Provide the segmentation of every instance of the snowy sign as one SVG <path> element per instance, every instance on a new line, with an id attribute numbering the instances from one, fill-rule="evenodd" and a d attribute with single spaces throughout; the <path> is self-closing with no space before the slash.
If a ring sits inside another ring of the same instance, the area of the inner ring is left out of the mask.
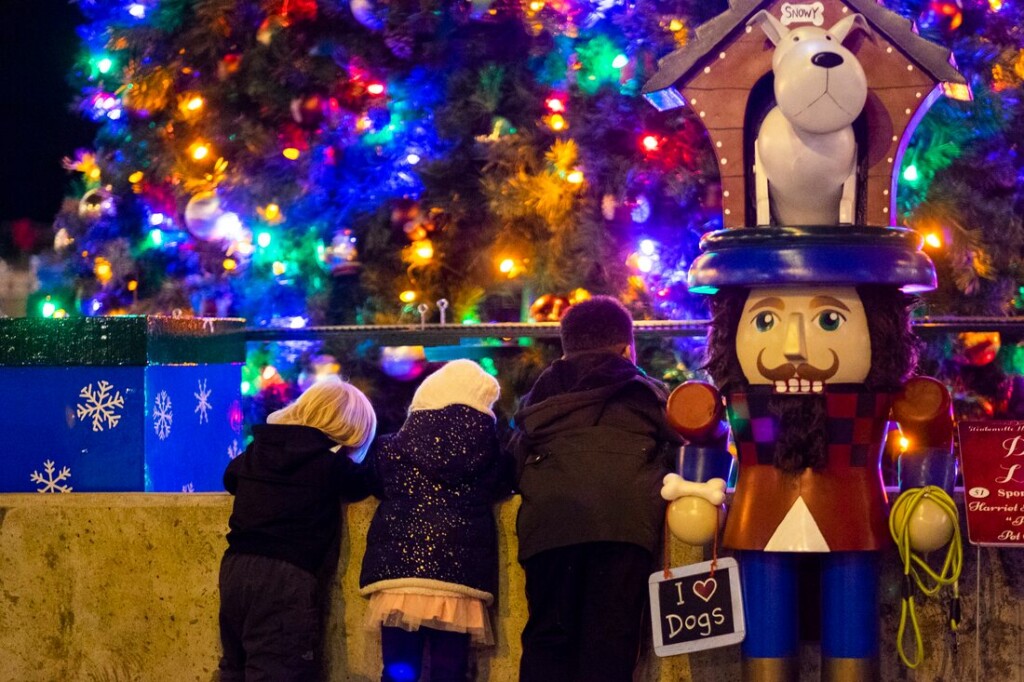
<path id="1" fill-rule="evenodd" d="M 963 421 L 959 426 L 961 464 L 964 478 L 965 502 L 969 539 L 972 544 L 981 545 L 1024 546 L 1024 421 Z"/>
<path id="2" fill-rule="evenodd" d="M 736 644 L 745 638 L 745 627 L 737 561 L 731 558 L 720 558 L 713 570 L 711 561 L 668 570 L 667 576 L 661 571 L 652 574 L 648 580 L 655 654 L 659 656 L 668 656 Z"/>

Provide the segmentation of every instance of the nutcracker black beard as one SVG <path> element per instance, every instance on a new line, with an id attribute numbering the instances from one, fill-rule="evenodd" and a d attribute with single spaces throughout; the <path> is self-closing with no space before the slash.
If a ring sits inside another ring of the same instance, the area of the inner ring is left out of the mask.
<path id="1" fill-rule="evenodd" d="M 891 287 L 865 285 L 856 288 L 864 307 L 868 323 L 872 357 L 869 372 L 864 382 L 864 389 L 876 392 L 897 392 L 916 367 L 919 343 L 911 328 L 910 319 L 914 299 Z M 769 411 L 778 418 L 779 433 L 774 452 L 774 465 L 786 472 L 796 472 L 808 467 L 817 468 L 825 464 L 827 444 L 825 398 L 819 395 L 775 395 L 769 401 Z M 736 352 L 736 333 L 749 289 L 730 289 L 721 291 L 711 298 L 712 319 L 708 337 L 706 361 L 704 367 L 724 395 L 744 391 L 750 386 L 742 371 Z"/>

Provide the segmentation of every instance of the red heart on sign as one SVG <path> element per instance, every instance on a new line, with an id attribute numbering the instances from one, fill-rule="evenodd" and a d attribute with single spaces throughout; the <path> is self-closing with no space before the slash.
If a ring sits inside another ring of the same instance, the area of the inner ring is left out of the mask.
<path id="1" fill-rule="evenodd" d="M 695 581 L 693 585 L 693 593 L 708 603 L 713 596 L 717 588 L 717 581 L 713 578 L 709 578 L 703 581 Z"/>

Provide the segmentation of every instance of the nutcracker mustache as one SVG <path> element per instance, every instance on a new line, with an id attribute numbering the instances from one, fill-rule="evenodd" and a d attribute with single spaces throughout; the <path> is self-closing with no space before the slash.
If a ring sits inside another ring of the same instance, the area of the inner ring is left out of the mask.
<path id="1" fill-rule="evenodd" d="M 808 363 L 795 364 L 786 362 L 772 368 L 766 367 L 763 362 L 764 348 L 757 356 L 757 369 L 762 376 L 774 382 L 785 382 L 792 378 L 802 379 L 813 382 L 825 382 L 837 373 L 839 366 L 838 354 L 830 348 L 833 358 L 832 365 L 827 368 L 818 368 Z"/>

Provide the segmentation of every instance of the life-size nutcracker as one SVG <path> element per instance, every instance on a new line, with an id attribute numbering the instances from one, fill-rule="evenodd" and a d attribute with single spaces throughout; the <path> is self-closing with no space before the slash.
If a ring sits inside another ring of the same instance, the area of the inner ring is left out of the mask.
<path id="1" fill-rule="evenodd" d="M 736 446 L 739 472 L 725 527 L 723 545 L 737 551 L 743 587 L 747 635 L 743 645 L 746 678 L 757 680 L 796 680 L 798 675 L 797 570 L 812 556 L 821 577 L 822 679 L 857 680 L 876 679 L 879 634 L 878 591 L 879 551 L 889 544 L 888 503 L 879 468 L 888 420 L 897 420 L 910 444 L 900 461 L 900 486 L 904 491 L 935 484 L 951 492 L 955 476 L 950 399 L 944 386 L 931 378 L 911 377 L 916 349 L 909 327 L 907 298 L 894 284 L 865 283 L 851 265 L 871 271 L 871 259 L 846 258 L 820 277 L 835 284 L 820 286 L 780 279 L 769 286 L 742 286 L 743 275 L 732 276 L 712 299 L 714 321 L 709 340 L 708 370 L 721 392 L 707 383 L 686 383 L 674 392 L 668 405 L 671 420 L 690 443 L 683 450 L 681 473 L 667 476 L 662 495 L 674 501 L 669 523 L 682 539 L 697 544 L 709 541 L 718 529 L 719 501 L 734 460 L 726 448 L 722 417 L 727 415 Z M 909 531 L 919 550 L 942 547 L 953 534 L 950 519 L 927 498 L 915 510 Z M 761 249 L 749 244 L 742 250 L 750 257 Z"/>
<path id="2" fill-rule="evenodd" d="M 690 444 L 683 448 L 679 472 L 666 477 L 662 495 L 671 501 L 668 524 L 679 537 L 695 545 L 710 542 L 718 530 L 725 485 L 735 463 L 740 469 L 725 524 L 723 546 L 735 550 L 740 569 L 747 633 L 742 646 L 746 680 L 798 680 L 798 577 L 811 566 L 820 573 L 823 680 L 878 679 L 880 550 L 890 544 L 889 503 L 881 476 L 881 456 L 889 421 L 898 422 L 909 445 L 899 460 L 901 494 L 933 485 L 951 492 L 956 472 L 950 396 L 941 382 L 914 375 L 918 347 L 910 326 L 911 294 L 935 288 L 935 270 L 916 233 L 890 225 L 892 177 L 916 111 L 921 114 L 932 86 L 963 83 L 944 51 L 915 35 L 909 23 L 873 2 L 830 0 L 806 4 L 733 0 L 726 12 L 699 30 L 693 45 L 665 58 L 644 93 L 660 109 L 689 104 L 706 124 L 722 170 L 724 230 L 706 235 L 688 274 L 691 291 L 712 295 L 706 368 L 714 383 L 685 383 L 669 398 L 669 419 Z M 943 546 L 953 534 L 953 519 L 927 496 L 909 512 L 910 541 L 920 552 Z M 736 460 L 727 449 L 726 418 L 736 447 Z"/>

